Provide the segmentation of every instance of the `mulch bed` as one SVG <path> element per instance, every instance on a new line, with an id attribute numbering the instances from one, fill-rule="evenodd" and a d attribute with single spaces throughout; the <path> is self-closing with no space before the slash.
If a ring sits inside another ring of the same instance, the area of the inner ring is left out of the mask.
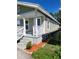
<path id="1" fill-rule="evenodd" d="M 34 44 L 31 49 L 23 49 L 30 52 L 34 52 L 37 51 L 37 50 L 45 45 L 45 42 L 41 42 L 37 44 Z"/>

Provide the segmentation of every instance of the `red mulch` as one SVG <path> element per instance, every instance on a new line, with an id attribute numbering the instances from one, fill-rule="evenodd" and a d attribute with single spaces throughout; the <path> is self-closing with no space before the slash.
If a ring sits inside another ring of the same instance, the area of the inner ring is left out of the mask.
<path id="1" fill-rule="evenodd" d="M 40 48 L 46 43 L 43 42 L 41 42 L 38 44 L 33 45 L 31 49 L 24 49 L 27 50 L 30 52 L 35 52 L 36 51 Z"/>

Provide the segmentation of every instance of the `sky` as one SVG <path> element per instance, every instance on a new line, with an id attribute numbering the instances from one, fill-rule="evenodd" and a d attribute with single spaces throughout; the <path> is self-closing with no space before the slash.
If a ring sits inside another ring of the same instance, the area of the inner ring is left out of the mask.
<path id="1" fill-rule="evenodd" d="M 19 0 L 17 1 L 22 1 L 27 2 L 36 3 L 40 5 L 49 12 L 52 13 L 57 12 L 61 7 L 61 0 Z"/>

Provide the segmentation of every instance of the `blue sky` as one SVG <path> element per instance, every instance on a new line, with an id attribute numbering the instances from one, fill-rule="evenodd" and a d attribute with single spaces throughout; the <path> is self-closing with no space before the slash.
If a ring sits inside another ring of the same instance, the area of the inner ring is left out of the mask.
<path id="1" fill-rule="evenodd" d="M 58 11 L 61 6 L 61 0 L 17 0 L 20 1 L 28 2 L 40 4 L 41 6 L 49 12 L 55 13 L 54 12 Z"/>

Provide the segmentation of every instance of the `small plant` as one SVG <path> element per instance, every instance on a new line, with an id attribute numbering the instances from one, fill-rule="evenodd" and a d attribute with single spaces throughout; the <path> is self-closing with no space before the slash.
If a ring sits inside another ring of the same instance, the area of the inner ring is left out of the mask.
<path id="1" fill-rule="evenodd" d="M 32 46 L 32 45 L 31 41 L 29 41 L 26 46 L 26 49 L 30 49 Z"/>

